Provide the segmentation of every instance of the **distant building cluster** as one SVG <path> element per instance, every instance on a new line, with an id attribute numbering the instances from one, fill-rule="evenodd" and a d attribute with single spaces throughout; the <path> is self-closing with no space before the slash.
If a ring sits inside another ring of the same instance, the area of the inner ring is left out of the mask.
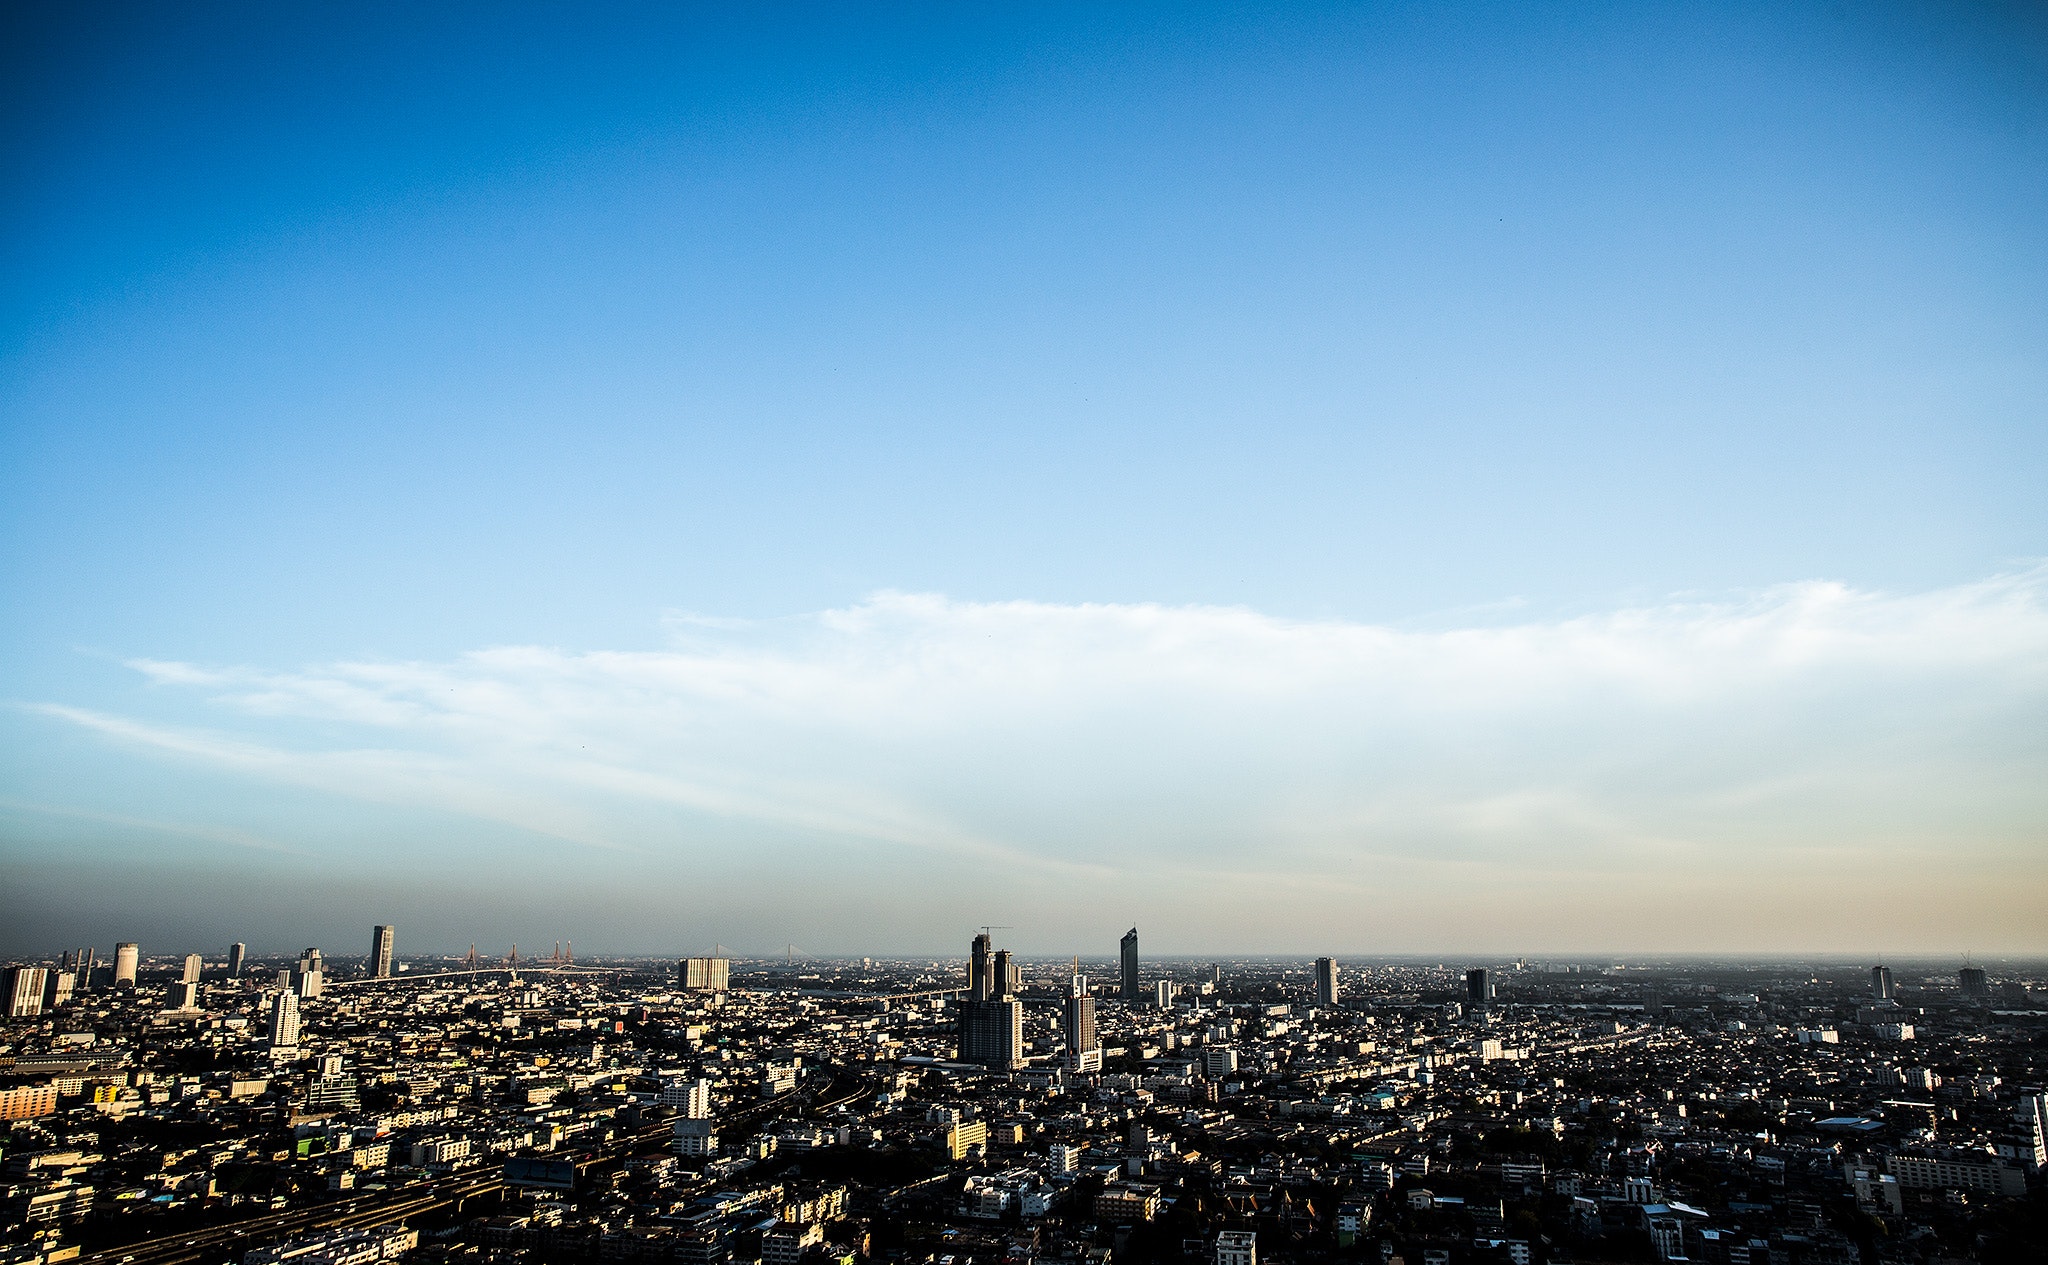
<path id="1" fill-rule="evenodd" d="M 982 928 L 961 959 L 576 959 L 571 946 L 537 958 L 397 957 L 393 927 L 374 927 L 365 957 L 326 961 L 320 951 L 143 957 L 133 942 L 7 966 L 0 1265 L 381 1265 L 863 1265 L 1106 1265 L 1535 1264 L 1644 1260 L 1737 1265 L 1934 1265 L 2015 1258 L 2048 1167 L 2048 994 L 2027 970 L 1866 965 L 1841 973 L 1799 964 L 1140 960 L 1136 927 L 1094 959 L 1022 959 Z"/>

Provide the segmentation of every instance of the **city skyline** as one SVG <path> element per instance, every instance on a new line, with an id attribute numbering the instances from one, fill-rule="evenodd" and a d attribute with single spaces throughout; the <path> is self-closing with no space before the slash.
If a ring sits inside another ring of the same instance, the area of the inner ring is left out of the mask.
<path id="1" fill-rule="evenodd" d="M 0 228 L 0 726 L 0 954 L 47 955 L 83 943 L 361 947 L 366 926 L 394 924 L 407 953 L 572 939 L 587 953 L 704 952 L 721 943 L 842 954 L 952 951 L 965 923 L 1013 924 L 1017 952 L 1056 957 L 1136 922 L 1158 954 L 2036 956 L 2048 942 L 2048 212 L 2048 23 L 2033 9 L 1709 5 L 1673 9 L 1495 4 L 1422 12 L 1353 6 L 1006 12 L 915 8 L 359 14 L 204 7 L 116 22 L 77 7 L 9 13 L 0 58 L 9 183 Z"/>

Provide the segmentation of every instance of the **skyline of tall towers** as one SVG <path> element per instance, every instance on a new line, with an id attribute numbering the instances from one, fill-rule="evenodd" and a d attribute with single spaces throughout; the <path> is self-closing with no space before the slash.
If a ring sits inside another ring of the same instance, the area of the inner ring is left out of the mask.
<path id="1" fill-rule="evenodd" d="M 1895 999 L 1895 988 L 1892 971 L 1888 966 L 1879 965 L 1871 968 L 1870 974 L 1872 995 L 1875 1000 L 1890 1001 Z"/>
<path id="2" fill-rule="evenodd" d="M 1022 1005 L 1012 993 L 1013 972 L 1008 952 L 992 953 L 991 937 L 985 932 L 975 936 L 970 953 L 968 997 L 961 1003 L 958 1046 L 961 1061 L 1008 1069 L 1023 1065 Z"/>
<path id="3" fill-rule="evenodd" d="M 139 945 L 135 942 L 119 942 L 116 946 L 113 982 L 117 987 L 124 984 L 132 987 L 136 984 L 139 962 Z"/>
<path id="4" fill-rule="evenodd" d="M 391 925 L 380 924 L 373 927 L 372 943 L 369 959 L 369 973 L 372 978 L 389 978 L 392 973 L 393 953 L 395 930 Z"/>
<path id="5" fill-rule="evenodd" d="M 1338 1004 L 1339 990 L 1339 969 L 1335 960 L 1329 957 L 1316 959 L 1315 967 L 1317 1004 L 1324 1007 L 1334 1007 Z"/>
<path id="6" fill-rule="evenodd" d="M 1138 931 L 1134 925 L 1120 940 L 1120 965 L 1121 969 L 1120 988 L 1121 999 L 1128 1004 L 1135 1004 L 1140 1000 L 1141 992 L 1139 968 Z"/>

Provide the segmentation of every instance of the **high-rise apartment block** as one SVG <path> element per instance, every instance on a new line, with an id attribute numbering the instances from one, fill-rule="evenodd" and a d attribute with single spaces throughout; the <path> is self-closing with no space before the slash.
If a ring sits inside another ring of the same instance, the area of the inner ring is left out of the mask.
<path id="1" fill-rule="evenodd" d="M 42 1014 L 47 983 L 46 967 L 16 966 L 7 971 L 5 979 L 4 994 L 7 1016 L 11 1018 L 31 1017 Z"/>
<path id="2" fill-rule="evenodd" d="M 728 990 L 730 967 L 730 958 L 705 956 L 683 959 L 679 964 L 679 986 L 687 991 L 722 993 Z"/>
<path id="3" fill-rule="evenodd" d="M 1169 980 L 1159 980 L 1155 982 L 1154 999 L 1156 1007 L 1161 1010 L 1171 1010 L 1177 990 L 1173 982 Z"/>
<path id="4" fill-rule="evenodd" d="M 273 999 L 270 1011 L 268 1039 L 272 1051 L 295 1051 L 299 1040 L 300 1024 L 299 999 L 295 992 L 288 990 L 280 990 Z"/>
<path id="5" fill-rule="evenodd" d="M 291 988 L 302 999 L 318 998 L 324 991 L 324 965 L 320 950 L 316 947 L 307 947 L 291 973 Z"/>
<path id="6" fill-rule="evenodd" d="M 136 984 L 139 963 L 139 946 L 134 942 L 121 942 L 116 945 L 113 982 L 117 987 L 124 985 L 132 987 Z"/>
<path id="7" fill-rule="evenodd" d="M 1895 989 L 1892 972 L 1889 967 L 1879 965 L 1871 968 L 1871 992 L 1873 999 L 1880 1001 L 1891 1001 L 1895 999 Z"/>
<path id="8" fill-rule="evenodd" d="M 372 943 L 367 965 L 372 978 L 389 978 L 392 974 L 395 931 L 393 925 L 379 925 L 373 926 Z"/>
<path id="9" fill-rule="evenodd" d="M 1333 958 L 1318 958 L 1315 964 L 1316 996 L 1318 1005 L 1325 1007 L 1337 1006 L 1339 994 L 1339 967 Z"/>
<path id="10" fill-rule="evenodd" d="M 1976 999 L 1989 997 L 1988 975 L 1982 968 L 1964 967 L 1957 973 L 1961 992 L 1966 997 Z"/>
<path id="11" fill-rule="evenodd" d="M 1065 1063 L 1068 1070 L 1076 1072 L 1101 1071 L 1102 1055 L 1097 1029 L 1095 999 L 1088 995 L 1085 977 L 1076 975 L 1064 1007 L 1062 1032 L 1066 1045 Z"/>
<path id="12" fill-rule="evenodd" d="M 198 954 L 190 954 L 185 957 L 180 983 L 195 984 L 199 982 L 204 968 L 203 957 Z"/>

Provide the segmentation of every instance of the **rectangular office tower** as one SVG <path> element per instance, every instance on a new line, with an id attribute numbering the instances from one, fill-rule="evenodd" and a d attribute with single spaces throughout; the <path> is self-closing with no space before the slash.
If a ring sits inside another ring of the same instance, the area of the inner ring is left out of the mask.
<path id="1" fill-rule="evenodd" d="M 10 1018 L 34 1017 L 42 1013 L 47 984 L 45 967 L 16 966 L 8 971 L 5 978 L 6 1015 Z"/>
<path id="2" fill-rule="evenodd" d="M 373 929 L 372 944 L 368 963 L 370 977 L 375 978 L 389 978 L 392 974 L 392 970 L 395 929 L 390 925 L 375 925 Z"/>
<path id="3" fill-rule="evenodd" d="M 1012 997 L 969 999 L 962 1003 L 959 1040 L 959 1056 L 962 1062 L 976 1063 L 995 1068 L 1012 1069 L 1023 1065 L 1022 1003 Z"/>
<path id="4" fill-rule="evenodd" d="M 320 997 L 324 991 L 324 963 L 320 950 L 316 947 L 308 947 L 303 953 L 290 975 L 291 988 L 302 1000 Z"/>
<path id="5" fill-rule="evenodd" d="M 1874 966 L 1871 970 L 1871 992 L 1874 999 L 1880 1001 L 1891 1001 L 1896 996 L 1892 972 L 1887 966 Z"/>
<path id="6" fill-rule="evenodd" d="M 1135 1004 L 1140 998 L 1138 943 L 1138 930 L 1133 926 L 1120 940 L 1120 959 L 1121 967 L 1120 996 L 1125 1002 Z"/>
<path id="7" fill-rule="evenodd" d="M 136 983 L 139 964 L 139 946 L 134 942 L 118 942 L 116 947 L 113 982 L 117 987 L 124 984 L 133 987 Z"/>
<path id="8" fill-rule="evenodd" d="M 1982 968 L 1964 967 L 1959 972 L 1959 984 L 1963 996 L 1970 998 L 1983 998 L 1989 996 L 1988 979 L 1986 972 Z"/>
<path id="9" fill-rule="evenodd" d="M 687 991 L 722 993 L 728 989 L 730 966 L 729 957 L 689 957 L 679 962 L 679 986 Z"/>
<path id="10" fill-rule="evenodd" d="M 1085 977 L 1076 976 L 1064 1008 L 1062 1031 L 1066 1046 L 1065 1064 L 1068 1070 L 1076 1072 L 1101 1071 L 1102 1054 L 1098 1037 L 1094 998 L 1088 995 Z"/>
<path id="11" fill-rule="evenodd" d="M 272 1050 L 295 1050 L 299 1042 L 300 1014 L 297 995 L 289 990 L 280 990 L 273 998 L 269 1016 L 268 1043 Z"/>
<path id="12" fill-rule="evenodd" d="M 228 956 L 227 973 L 230 978 L 238 978 L 242 973 L 246 959 L 247 945 L 242 942 L 235 942 L 230 948 Z"/>
<path id="13" fill-rule="evenodd" d="M 1473 968 L 1466 972 L 1466 1001 L 1468 1008 L 1475 1010 L 1484 1010 L 1494 999 L 1494 987 L 1488 970 L 1484 968 Z"/>
<path id="14" fill-rule="evenodd" d="M 1338 1004 L 1339 988 L 1338 977 L 1339 969 L 1334 959 L 1326 957 L 1317 959 L 1315 966 L 1317 1005 L 1325 1007 L 1334 1007 Z"/>

